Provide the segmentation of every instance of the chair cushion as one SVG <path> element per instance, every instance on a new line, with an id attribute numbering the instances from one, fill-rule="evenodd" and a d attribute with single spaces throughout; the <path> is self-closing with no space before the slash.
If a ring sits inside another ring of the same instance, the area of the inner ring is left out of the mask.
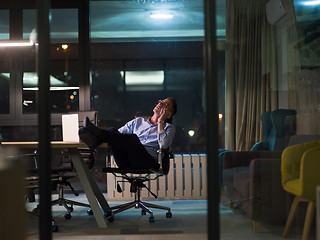
<path id="1" fill-rule="evenodd" d="M 249 185 L 248 187 L 249 181 L 249 167 L 245 166 L 247 167 L 239 167 L 227 169 L 224 170 L 223 175 L 223 179 L 224 185 L 226 185 L 228 189 L 232 189 L 236 192 L 241 194 L 242 197 L 248 197 L 249 191 Z M 241 200 L 239 199 L 234 199 L 232 198 L 236 196 L 229 196 L 234 200 Z M 230 195 L 234 191 L 229 191 Z M 238 194 L 234 194 L 237 195 L 238 198 Z"/>
<path id="2" fill-rule="evenodd" d="M 295 180 L 288 181 L 286 184 L 286 188 L 285 190 L 295 195 L 300 196 L 301 194 L 301 188 L 299 179 L 293 179 Z"/>

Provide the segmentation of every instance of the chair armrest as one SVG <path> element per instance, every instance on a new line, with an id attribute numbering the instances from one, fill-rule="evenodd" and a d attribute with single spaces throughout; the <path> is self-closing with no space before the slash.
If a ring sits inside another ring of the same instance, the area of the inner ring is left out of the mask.
<path id="1" fill-rule="evenodd" d="M 287 206 L 286 208 L 287 200 L 286 202 L 287 195 L 282 187 L 281 180 L 281 158 L 262 158 L 260 159 L 253 159 L 250 164 L 249 177 L 249 198 L 252 206 L 250 214 L 253 219 L 258 219 L 262 217 L 267 220 L 274 221 L 281 221 L 286 219 L 287 215 Z"/>
<path id="2" fill-rule="evenodd" d="M 157 152 L 159 168 L 156 172 L 155 170 L 156 173 L 164 174 L 164 175 L 168 174 L 170 167 L 170 158 L 173 158 L 173 154 L 168 150 L 170 149 L 159 149 Z"/>
<path id="3" fill-rule="evenodd" d="M 223 169 L 225 169 L 237 167 L 249 166 L 251 161 L 254 159 L 261 158 L 281 158 L 281 155 L 282 151 L 255 151 L 257 152 L 251 151 L 236 151 L 232 152 L 225 152 L 223 158 Z"/>
<path id="4" fill-rule="evenodd" d="M 252 183 L 249 189 L 249 195 L 254 196 L 261 195 L 261 192 L 268 193 L 269 191 L 273 191 L 276 187 L 278 190 L 282 190 L 281 179 L 281 158 L 262 158 L 260 159 L 253 159 L 250 164 L 250 183 Z"/>

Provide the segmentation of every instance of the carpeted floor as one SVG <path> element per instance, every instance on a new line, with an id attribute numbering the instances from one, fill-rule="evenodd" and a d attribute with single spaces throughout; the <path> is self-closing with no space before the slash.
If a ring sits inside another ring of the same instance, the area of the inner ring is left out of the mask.
<path id="1" fill-rule="evenodd" d="M 94 217 L 87 214 L 88 208 L 75 206 L 70 220 L 64 219 L 65 209 L 61 206 L 53 206 L 52 210 L 55 222 L 59 229 L 58 232 L 53 233 L 53 239 L 106 239 L 106 235 L 110 239 L 169 239 L 182 239 L 207 239 L 207 230 L 206 221 L 207 207 L 205 200 L 179 200 L 175 201 L 152 201 L 153 203 L 170 207 L 173 215 L 172 218 L 166 218 L 166 210 L 153 210 L 155 222 L 150 224 L 148 215 L 141 215 L 141 210 L 133 208 L 115 215 L 114 222 L 108 223 L 108 229 L 101 229 L 97 227 Z M 27 239 L 38 239 L 38 221 L 36 217 L 28 215 L 28 222 L 29 226 Z M 84 196 L 76 197 L 77 201 L 87 202 Z M 36 204 L 28 204 L 28 210 L 32 210 Z M 110 206 L 123 203 L 121 202 L 109 202 Z M 66 197 L 76 200 L 72 195 Z"/>
<path id="2" fill-rule="evenodd" d="M 64 219 L 65 209 L 61 206 L 53 206 L 52 210 L 55 222 L 60 231 L 52 233 L 53 239 L 66 239 L 70 240 L 75 239 L 87 239 L 98 240 L 102 239 L 133 240 L 137 239 L 142 240 L 146 239 L 155 240 L 176 240 L 180 239 L 187 240 L 197 240 L 208 239 L 207 234 L 207 200 L 188 200 L 158 201 L 152 200 L 153 203 L 170 207 L 173 214 L 172 218 L 166 218 L 166 210 L 154 210 L 155 222 L 150 224 L 148 215 L 141 215 L 141 210 L 137 209 L 131 209 L 115 215 L 114 222 L 108 223 L 108 228 L 104 229 L 98 228 L 96 223 L 94 217 L 87 214 L 87 208 L 75 206 L 70 220 Z M 253 233 L 253 228 L 252 221 L 245 216 L 229 209 L 227 204 L 222 203 L 220 206 L 220 235 L 222 240 L 284 240 L 281 236 L 283 230 L 283 226 L 266 224 L 261 225 L 261 229 L 260 233 Z M 38 222 L 37 218 L 28 214 L 28 240 L 39 239 L 38 234 Z M 302 233 L 302 227 L 298 229 L 293 228 L 286 239 L 301 239 Z M 88 202 L 82 193 L 78 198 L 68 194 L 66 197 L 77 201 Z M 29 210 L 33 209 L 36 203 L 26 205 Z M 122 203 L 123 202 L 109 202 L 110 206 Z M 309 239 L 312 240 L 316 239 L 313 233 Z"/>

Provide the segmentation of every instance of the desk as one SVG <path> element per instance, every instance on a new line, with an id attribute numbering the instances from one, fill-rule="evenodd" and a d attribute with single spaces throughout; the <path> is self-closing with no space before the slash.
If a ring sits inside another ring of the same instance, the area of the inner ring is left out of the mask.
<path id="1" fill-rule="evenodd" d="M 83 185 L 84 191 L 88 200 L 99 228 L 107 228 L 107 226 L 104 215 L 101 211 L 102 207 L 103 212 L 107 213 L 111 212 L 109 205 L 106 200 L 95 181 L 87 166 L 81 157 L 78 148 L 88 148 L 84 143 L 74 142 L 52 141 L 51 144 L 51 148 L 62 149 L 68 149 L 70 154 L 71 161 L 72 161 L 81 183 Z M 6 148 L 18 148 L 38 149 L 38 142 L 2 142 L 2 147 L 5 151 Z M 100 147 L 107 147 L 108 145 L 106 143 L 99 146 Z"/>

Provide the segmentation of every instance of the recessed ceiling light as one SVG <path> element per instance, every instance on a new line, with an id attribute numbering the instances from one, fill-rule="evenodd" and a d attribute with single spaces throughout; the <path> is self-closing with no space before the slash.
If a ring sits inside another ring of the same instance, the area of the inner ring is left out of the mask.
<path id="1" fill-rule="evenodd" d="M 33 42 L 27 41 L 1 41 L 0 43 L 0 47 L 20 47 L 33 46 L 34 44 Z"/>
<path id="2" fill-rule="evenodd" d="M 170 19 L 174 17 L 175 16 L 171 13 L 156 12 L 154 13 L 150 13 L 150 18 L 157 19 Z"/>
<path id="3" fill-rule="evenodd" d="M 320 0 L 314 0 L 312 1 L 305 1 L 301 3 L 304 5 L 309 6 L 320 5 Z"/>

